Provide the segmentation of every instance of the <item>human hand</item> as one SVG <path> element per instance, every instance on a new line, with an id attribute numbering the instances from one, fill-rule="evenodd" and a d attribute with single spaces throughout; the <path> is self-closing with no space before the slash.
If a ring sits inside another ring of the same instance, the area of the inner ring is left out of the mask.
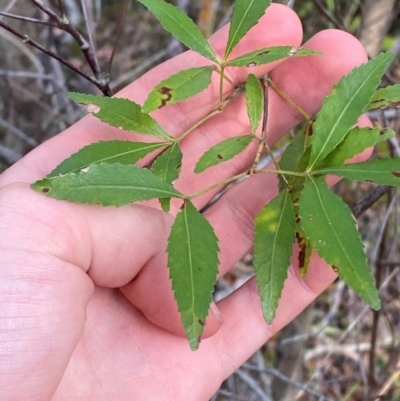
<path id="1" fill-rule="evenodd" d="M 106 125 L 89 115 L 63 133 L 40 146 L 0 176 L 0 249 L 2 260 L 0 271 L 0 352 L 2 363 L 0 367 L 0 400 L 24 401 L 127 400 L 208 400 L 227 377 L 278 330 L 290 321 L 335 279 L 335 274 L 314 256 L 307 278 L 300 278 L 294 260 L 274 323 L 268 326 L 264 322 L 254 280 L 249 281 L 237 291 L 213 307 L 207 320 L 204 338 L 198 351 L 192 353 L 185 338 L 168 278 L 165 249 L 172 217 L 153 208 L 136 205 L 116 209 L 72 204 L 47 198 L 31 190 L 27 184 L 44 176 L 70 154 L 90 143 L 108 139 L 133 140 L 137 136 Z M 260 75 L 272 70 L 272 79 L 310 114 L 315 114 L 334 83 L 355 66 L 367 60 L 364 50 L 354 38 L 344 32 L 324 30 L 304 45 L 323 52 L 323 56 L 292 59 L 251 70 Z M 253 222 L 256 213 L 276 194 L 276 178 L 258 174 L 232 188 L 204 213 L 220 239 L 221 275 L 252 248 Z M 211 144 L 250 131 L 243 99 L 235 99 L 222 114 L 214 117 L 181 143 L 184 156 L 182 172 L 176 186 L 182 193 L 192 193 L 244 170 L 253 159 L 254 149 L 231 161 L 198 175 L 193 174 L 194 164 Z M 262 19 L 233 51 L 233 56 L 271 45 L 301 45 L 301 22 L 289 8 L 274 3 Z M 210 98 L 219 98 L 216 83 L 194 99 L 155 112 L 154 116 L 169 133 L 177 135 L 211 110 Z M 173 72 L 205 63 L 203 58 L 192 52 L 187 52 L 154 69 L 118 94 L 142 103 L 152 87 Z M 269 96 L 268 138 L 271 144 L 300 121 L 301 117 L 272 90 Z M 222 54 L 227 35 L 226 27 L 211 38 L 212 45 Z M 236 82 L 242 82 L 248 71 L 228 69 L 227 73 Z M 213 196 L 212 192 L 195 200 L 197 207 L 203 207 Z"/>

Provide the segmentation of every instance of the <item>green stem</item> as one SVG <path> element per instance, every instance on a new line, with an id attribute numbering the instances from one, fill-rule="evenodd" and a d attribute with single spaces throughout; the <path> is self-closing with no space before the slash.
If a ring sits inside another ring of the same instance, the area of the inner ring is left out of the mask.
<path id="1" fill-rule="evenodd" d="M 220 74 L 220 86 L 219 90 L 220 100 L 220 108 L 222 108 L 223 100 L 223 90 L 224 74 L 225 76 L 224 72 L 225 68 L 223 64 L 221 67 Z"/>
<path id="2" fill-rule="evenodd" d="M 197 122 L 181 135 L 177 138 L 176 139 L 177 144 L 190 134 L 197 128 L 204 123 L 214 116 L 221 113 L 223 110 L 224 109 L 217 108 L 209 114 L 204 117 Z"/>
<path id="3" fill-rule="evenodd" d="M 233 93 L 232 93 L 218 105 L 216 109 L 215 109 L 210 113 L 201 119 L 192 126 L 175 140 L 175 142 L 179 143 L 181 141 L 190 134 L 197 128 L 204 123 L 214 116 L 220 114 L 229 103 L 243 91 L 243 87 L 241 86 L 236 87 L 236 88 Z"/>
<path id="4" fill-rule="evenodd" d="M 271 169 L 263 169 L 259 170 L 256 170 L 254 173 L 260 174 L 259 173 L 267 174 L 271 174 L 288 175 L 302 177 L 307 177 L 309 174 L 306 172 L 298 172 L 283 170 L 279 169 L 275 170 Z"/>
<path id="5" fill-rule="evenodd" d="M 293 100 L 278 86 L 269 78 L 268 79 L 269 83 L 272 88 L 285 100 L 293 107 L 307 120 L 311 120 L 312 118 L 313 117 L 304 110 Z"/>
<path id="6" fill-rule="evenodd" d="M 243 173 L 239 174 L 219 182 L 215 184 L 197 192 L 187 197 L 188 200 L 191 200 L 219 187 L 224 186 L 234 181 L 247 175 L 247 171 Z"/>

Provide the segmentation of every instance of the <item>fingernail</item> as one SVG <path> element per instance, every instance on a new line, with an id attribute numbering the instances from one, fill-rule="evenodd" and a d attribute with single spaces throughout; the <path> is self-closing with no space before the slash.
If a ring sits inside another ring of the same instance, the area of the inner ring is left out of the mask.
<path id="1" fill-rule="evenodd" d="M 220 311 L 214 302 L 212 302 L 210 308 L 216 319 L 218 321 L 221 323 L 224 323 L 224 320 L 222 315 Z"/>

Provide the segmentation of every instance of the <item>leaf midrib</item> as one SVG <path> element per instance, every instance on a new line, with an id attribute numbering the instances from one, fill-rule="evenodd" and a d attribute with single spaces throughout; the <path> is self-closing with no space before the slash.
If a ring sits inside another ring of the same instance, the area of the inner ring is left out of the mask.
<path id="1" fill-rule="evenodd" d="M 246 18 L 247 14 L 248 14 L 251 7 L 256 0 L 254 0 L 250 2 L 246 11 L 244 14 L 242 19 L 239 25 L 237 26 L 235 34 L 231 38 L 229 47 L 227 47 L 225 56 L 224 58 L 226 59 L 233 49 L 235 45 L 233 44 L 243 23 Z"/>
<path id="2" fill-rule="evenodd" d="M 359 277 L 357 273 L 357 270 L 353 264 L 353 263 L 346 250 L 343 246 L 342 243 L 335 230 L 333 230 L 333 226 L 332 222 L 329 218 L 329 216 L 324 206 L 318 187 L 313 179 L 311 179 L 311 181 L 315 188 L 317 195 L 319 201 L 325 217 L 328 222 L 328 227 L 330 227 L 330 230 L 333 234 L 335 238 L 336 238 L 340 248 L 343 252 L 348 262 L 356 276 Z"/>
<path id="3" fill-rule="evenodd" d="M 330 133 L 326 139 L 324 144 L 320 151 L 314 159 L 314 162 L 309 166 L 309 170 L 311 170 L 320 160 L 319 161 L 320 156 L 328 145 L 328 143 L 336 130 L 337 126 L 339 125 L 344 114 L 351 108 L 355 98 L 356 98 L 361 90 L 367 85 L 369 77 L 374 74 L 378 67 L 377 65 L 365 79 L 364 79 L 362 84 L 358 86 L 356 91 L 354 93 L 350 100 L 343 109 L 333 126 L 331 130 L 330 129 Z M 363 108 L 365 109 L 368 105 L 369 104 Z"/>

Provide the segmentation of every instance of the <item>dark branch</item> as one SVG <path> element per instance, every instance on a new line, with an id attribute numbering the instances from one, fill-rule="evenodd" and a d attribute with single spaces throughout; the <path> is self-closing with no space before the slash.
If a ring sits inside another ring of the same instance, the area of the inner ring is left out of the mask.
<path id="1" fill-rule="evenodd" d="M 359 217 L 367 210 L 384 195 L 389 192 L 391 188 L 390 186 L 382 185 L 380 186 L 379 186 L 374 189 L 355 205 L 352 209 L 354 215 L 357 219 Z"/>
<path id="2" fill-rule="evenodd" d="M 57 25 L 53 23 L 48 21 L 38 20 L 38 19 L 21 16 L 5 12 L 0 12 L 0 16 L 2 16 L 18 20 L 20 20 L 28 22 L 50 26 L 56 27 Z"/>
<path id="3" fill-rule="evenodd" d="M 335 18 L 335 16 L 330 13 L 329 10 L 327 10 L 321 2 L 320 0 L 312 0 L 321 13 L 337 28 L 344 31 L 347 31 L 345 27 Z"/>
<path id="4" fill-rule="evenodd" d="M 83 72 L 78 68 L 52 51 L 45 48 L 35 41 L 31 39 L 26 35 L 22 34 L 12 27 L 4 22 L 5 21 L 0 20 L 0 27 L 2 27 L 13 34 L 19 38 L 24 42 L 32 46 L 51 57 L 57 60 L 70 69 L 86 79 L 95 85 L 102 91 L 103 86 L 102 82 L 99 81 L 94 77 L 88 75 Z"/>
<path id="5" fill-rule="evenodd" d="M 106 96 L 112 96 L 112 91 L 109 85 L 109 79 L 105 79 L 100 69 L 97 58 L 92 48 L 89 43 L 70 23 L 66 16 L 60 17 L 50 8 L 40 0 L 31 0 L 31 2 L 48 15 L 51 20 L 55 23 L 58 28 L 70 34 L 76 41 L 80 47 L 86 59 L 96 78 L 96 84 L 100 89 Z"/>

